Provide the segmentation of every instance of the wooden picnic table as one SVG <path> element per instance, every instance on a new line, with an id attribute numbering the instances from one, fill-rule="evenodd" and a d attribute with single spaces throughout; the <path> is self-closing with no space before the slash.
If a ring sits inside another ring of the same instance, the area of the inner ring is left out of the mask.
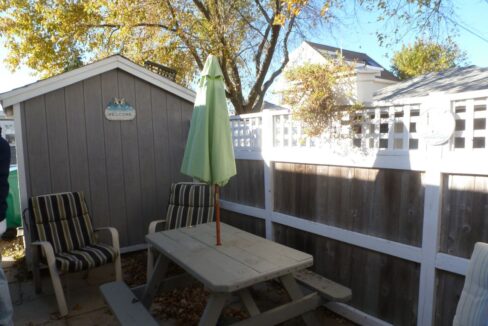
<path id="1" fill-rule="evenodd" d="M 174 262 L 203 284 L 210 294 L 205 310 L 201 318 L 199 325 L 215 326 L 226 302 L 232 294 L 238 294 L 249 312 L 250 318 L 238 323 L 244 325 L 269 325 L 276 324 L 300 315 L 308 325 L 317 324 L 316 316 L 310 311 L 321 305 L 320 296 L 315 292 L 305 296 L 294 278 L 293 273 L 304 269 L 313 265 L 313 257 L 308 254 L 262 238 L 226 224 L 222 222 L 222 246 L 215 246 L 215 223 L 209 223 L 187 228 L 183 228 L 148 234 L 146 238 L 147 242 L 159 253 L 154 270 L 145 288 L 141 298 L 142 303 L 149 309 L 153 299 L 166 275 L 169 260 Z M 261 313 L 251 295 L 249 287 L 261 282 L 278 278 L 289 294 L 292 301 L 276 308 Z"/>

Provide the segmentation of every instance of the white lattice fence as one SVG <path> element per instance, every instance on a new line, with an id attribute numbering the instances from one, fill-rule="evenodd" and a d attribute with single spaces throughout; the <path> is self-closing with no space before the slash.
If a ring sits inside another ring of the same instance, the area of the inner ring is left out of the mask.
<path id="1" fill-rule="evenodd" d="M 231 117 L 230 123 L 232 131 L 233 142 L 235 150 L 255 151 L 259 151 L 261 148 L 261 142 L 262 122 L 262 118 L 260 114 L 252 114 L 248 115 L 237 116 Z"/>
<path id="2" fill-rule="evenodd" d="M 336 122 L 319 137 L 308 137 L 305 133 L 300 122 L 293 119 L 290 113 L 283 113 L 275 114 L 273 118 L 273 147 L 282 148 L 312 148 L 319 149 L 332 148 L 336 146 L 355 148 L 365 151 L 390 150 L 417 150 L 426 148 L 417 134 L 417 126 L 420 114 L 419 105 L 408 105 L 404 106 L 382 107 L 362 110 L 355 114 L 352 124 L 347 121 Z"/>
<path id="3" fill-rule="evenodd" d="M 455 112 L 456 124 L 454 138 L 451 148 L 455 150 L 465 149 L 466 150 L 473 150 L 486 149 L 487 143 L 488 131 L 486 121 L 488 117 L 487 102 L 487 98 L 478 98 L 476 99 L 472 99 L 460 101 L 456 101 L 452 103 L 454 114 Z"/>

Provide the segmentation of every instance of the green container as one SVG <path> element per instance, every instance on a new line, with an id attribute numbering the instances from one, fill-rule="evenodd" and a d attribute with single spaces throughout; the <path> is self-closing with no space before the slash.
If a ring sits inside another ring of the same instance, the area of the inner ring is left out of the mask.
<path id="1" fill-rule="evenodd" d="M 19 195 L 18 174 L 17 167 L 11 167 L 8 180 L 9 184 L 9 194 L 7 198 L 7 213 L 6 211 L 7 228 L 16 228 L 21 226 L 22 222 L 21 223 L 20 200 Z"/>

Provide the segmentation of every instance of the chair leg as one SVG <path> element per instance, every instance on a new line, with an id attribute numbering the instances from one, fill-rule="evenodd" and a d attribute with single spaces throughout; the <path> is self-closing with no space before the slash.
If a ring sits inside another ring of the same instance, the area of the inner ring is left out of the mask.
<path id="1" fill-rule="evenodd" d="M 147 279 L 148 281 L 151 277 L 153 272 L 154 266 L 154 253 L 151 246 L 149 246 L 147 250 Z"/>
<path id="2" fill-rule="evenodd" d="M 121 282 L 123 281 L 121 263 L 121 256 L 120 251 L 114 261 L 115 273 L 115 277 L 116 281 Z"/>
<path id="3" fill-rule="evenodd" d="M 61 316 L 66 316 L 68 313 L 68 309 L 60 277 L 56 267 L 50 264 L 49 269 L 56 298 L 59 310 Z"/>
<path id="4" fill-rule="evenodd" d="M 35 247 L 33 251 L 32 249 L 32 257 L 33 259 L 32 264 L 32 268 L 33 278 L 35 289 L 35 293 L 38 294 L 42 292 L 42 282 L 40 272 L 40 267 L 39 250 Z"/>
<path id="5" fill-rule="evenodd" d="M 56 265 L 55 254 L 52 246 L 49 242 L 43 241 L 36 241 L 31 243 L 32 246 L 40 246 L 44 252 L 49 270 L 57 302 L 60 315 L 65 317 L 68 313 L 68 308 L 65 296 L 58 271 Z M 38 260 L 39 257 L 35 258 L 35 253 L 33 257 Z"/>

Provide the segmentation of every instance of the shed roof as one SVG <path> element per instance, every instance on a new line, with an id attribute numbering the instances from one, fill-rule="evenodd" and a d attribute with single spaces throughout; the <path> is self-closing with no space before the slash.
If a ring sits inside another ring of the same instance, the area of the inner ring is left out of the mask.
<path id="1" fill-rule="evenodd" d="M 475 66 L 469 66 L 465 67 L 455 67 L 441 72 L 431 73 L 416 77 L 381 89 L 374 93 L 374 101 L 391 101 L 406 98 L 422 97 L 434 92 L 455 93 L 460 93 L 488 89 L 488 68 L 482 68 Z"/>
<path id="2" fill-rule="evenodd" d="M 75 83 L 114 69 L 121 69 L 152 84 L 191 102 L 194 102 L 195 96 L 195 92 L 188 89 L 139 65 L 120 55 L 114 55 L 98 61 L 97 61 L 74 70 L 32 83 L 22 87 L 0 94 L 0 102 L 4 108 L 8 107 L 12 105 L 49 92 Z"/>
<path id="3" fill-rule="evenodd" d="M 345 60 L 349 61 L 353 61 L 358 63 L 362 63 L 370 66 L 383 69 L 379 77 L 377 78 L 390 80 L 394 81 L 398 81 L 398 78 L 396 77 L 368 55 L 364 53 L 343 49 L 322 44 L 306 41 L 307 45 L 308 44 L 323 56 L 326 57 L 334 56 L 338 52 L 342 53 Z"/>

